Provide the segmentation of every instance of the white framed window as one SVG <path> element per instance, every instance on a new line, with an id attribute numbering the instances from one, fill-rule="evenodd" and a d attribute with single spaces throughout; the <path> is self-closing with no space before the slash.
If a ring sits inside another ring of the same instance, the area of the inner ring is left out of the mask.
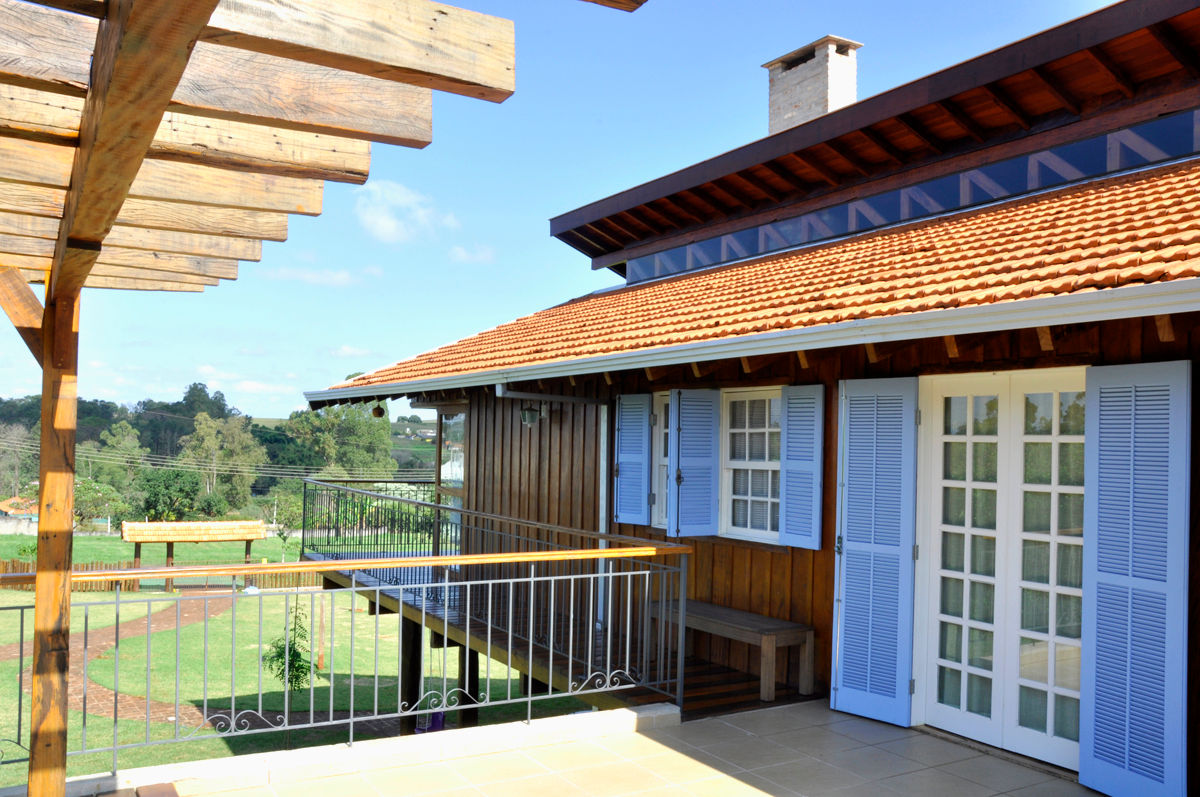
<path id="1" fill-rule="evenodd" d="M 781 414 L 782 410 L 781 389 L 775 388 L 722 391 L 721 448 L 720 535 L 776 543 L 779 539 Z"/>
<path id="2" fill-rule="evenodd" d="M 669 462 L 671 422 L 670 413 L 670 392 L 653 393 L 651 424 L 651 449 L 652 487 L 651 526 L 664 529 L 667 525 Z"/>

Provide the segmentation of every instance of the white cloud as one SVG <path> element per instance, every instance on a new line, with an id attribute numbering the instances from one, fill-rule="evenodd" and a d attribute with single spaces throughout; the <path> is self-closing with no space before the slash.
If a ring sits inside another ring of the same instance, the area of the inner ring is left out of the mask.
<path id="1" fill-rule="evenodd" d="M 442 212 L 436 209 L 431 199 L 397 182 L 385 180 L 377 180 L 355 189 L 357 196 L 355 210 L 360 223 L 373 238 L 386 243 L 404 243 L 432 233 L 439 229 L 457 229 L 460 222 L 451 214 Z"/>
<path id="2" fill-rule="evenodd" d="M 288 384 L 277 384 L 267 383 L 251 380 L 244 380 L 236 383 L 235 387 L 237 391 L 256 395 L 271 394 L 290 394 L 298 392 L 295 386 Z"/>
<path id="3" fill-rule="evenodd" d="M 222 371 L 210 364 L 200 364 L 196 369 L 199 374 L 207 379 L 218 380 L 226 380 L 237 379 L 240 375 L 230 372 Z"/>
<path id="4" fill-rule="evenodd" d="M 312 269 L 285 267 L 264 270 L 262 273 L 268 278 L 273 280 L 302 282 L 313 285 L 332 287 L 340 287 L 350 285 L 355 281 L 351 274 L 346 270 Z"/>
<path id="5" fill-rule="evenodd" d="M 495 257 L 495 251 L 489 246 L 476 244 L 469 249 L 460 245 L 456 245 L 451 248 L 449 254 L 451 260 L 461 263 L 490 263 L 494 261 Z"/>
<path id="6" fill-rule="evenodd" d="M 381 277 L 384 275 L 384 271 L 381 267 L 374 265 L 363 267 L 362 272 L 363 275 L 371 277 Z"/>
<path id="7" fill-rule="evenodd" d="M 330 352 L 334 357 L 345 358 L 361 357 L 371 354 L 370 350 L 364 349 L 344 344 Z"/>

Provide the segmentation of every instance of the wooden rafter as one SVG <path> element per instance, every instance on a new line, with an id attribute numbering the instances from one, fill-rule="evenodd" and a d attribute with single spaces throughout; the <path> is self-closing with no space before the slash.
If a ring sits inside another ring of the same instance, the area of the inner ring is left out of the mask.
<path id="1" fill-rule="evenodd" d="M 1027 130 L 1032 126 L 1032 122 L 1026 113 L 1021 109 L 1017 103 L 1000 85 L 994 83 L 982 86 L 981 89 L 992 102 L 1021 127 Z"/>
<path id="2" fill-rule="evenodd" d="M 935 104 L 946 114 L 969 136 L 977 142 L 982 143 L 987 136 L 979 127 L 953 100 L 948 99 Z"/>
<path id="3" fill-rule="evenodd" d="M 1083 50 L 1101 70 L 1127 98 L 1132 98 L 1136 92 L 1136 87 L 1120 67 L 1116 65 L 1103 49 L 1096 46 Z"/>
<path id="4" fill-rule="evenodd" d="M 179 202 L 166 202 L 128 198 L 124 202 L 115 221 L 124 225 L 174 231 L 278 241 L 287 239 L 288 214 L 208 206 L 190 205 Z"/>
<path id="5" fill-rule="evenodd" d="M 116 226 L 105 240 L 105 246 L 115 246 L 159 252 L 254 261 L 261 260 L 261 242 L 253 239 L 168 231 L 133 227 Z"/>
<path id="6" fill-rule="evenodd" d="M 1200 57 L 1197 56 L 1196 51 L 1185 42 L 1168 22 L 1162 22 L 1149 27 L 1150 33 L 1169 55 L 1193 78 L 1200 77 Z"/>
<path id="7" fill-rule="evenodd" d="M 1045 67 L 1034 67 L 1029 71 L 1041 85 L 1067 110 L 1074 115 L 1080 115 L 1080 103 L 1064 89 L 1059 81 L 1053 77 Z"/>

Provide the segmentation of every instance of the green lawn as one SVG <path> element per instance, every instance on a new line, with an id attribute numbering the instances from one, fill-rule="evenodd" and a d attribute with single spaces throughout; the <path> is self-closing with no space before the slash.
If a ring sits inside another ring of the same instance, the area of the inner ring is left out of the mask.
<path id="1" fill-rule="evenodd" d="M 73 544 L 73 558 L 75 562 L 95 562 L 114 563 L 134 560 L 134 544 L 122 541 L 118 535 L 76 535 Z M 244 542 L 213 542 L 209 543 L 177 543 L 174 550 L 176 564 L 235 563 L 244 560 Z M 266 539 L 255 541 L 251 547 L 254 562 L 265 558 L 272 562 L 279 562 L 283 543 L 276 537 L 270 534 Z M 36 542 L 36 537 L 24 535 L 0 535 L 0 559 L 18 559 L 18 548 Z M 144 544 L 142 550 L 142 565 L 165 564 L 166 544 Z M 289 551 L 289 560 L 295 560 L 295 548 Z M 298 540 L 294 534 L 291 540 Z"/>
<path id="2" fill-rule="evenodd" d="M 115 600 L 116 592 L 89 592 L 85 593 L 72 593 L 71 622 L 72 633 L 83 633 L 85 615 L 89 631 L 114 625 L 117 616 L 115 605 L 88 605 Z M 22 612 L 7 607 L 32 606 L 34 597 L 32 591 L 0 590 L 0 646 L 17 642 L 21 635 L 20 614 L 24 614 L 24 637 L 28 642 L 33 636 L 33 618 L 32 609 Z M 130 600 L 130 593 L 123 593 L 120 619 L 122 623 L 145 617 L 147 606 L 146 601 Z M 164 602 L 154 604 L 154 610 L 170 604 Z M 26 655 L 32 655 L 27 647 Z"/>

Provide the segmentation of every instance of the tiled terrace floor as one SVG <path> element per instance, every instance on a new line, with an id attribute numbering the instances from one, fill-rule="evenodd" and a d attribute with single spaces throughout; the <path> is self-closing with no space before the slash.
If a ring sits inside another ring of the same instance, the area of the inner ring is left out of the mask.
<path id="1" fill-rule="evenodd" d="M 919 797 L 967 797 L 1000 794 L 1035 796 L 1095 794 L 1051 772 L 926 734 L 834 712 L 816 701 L 683 723 L 676 727 L 526 748 L 518 752 L 471 757 L 468 749 L 460 759 L 363 770 L 353 774 L 220 792 L 221 797 L 297 797 L 312 795 L 461 795 L 570 797 L 574 795 L 838 795 L 842 797 L 888 797 L 895 794 Z M 181 795 L 198 794 L 184 782 L 176 785 Z"/>

